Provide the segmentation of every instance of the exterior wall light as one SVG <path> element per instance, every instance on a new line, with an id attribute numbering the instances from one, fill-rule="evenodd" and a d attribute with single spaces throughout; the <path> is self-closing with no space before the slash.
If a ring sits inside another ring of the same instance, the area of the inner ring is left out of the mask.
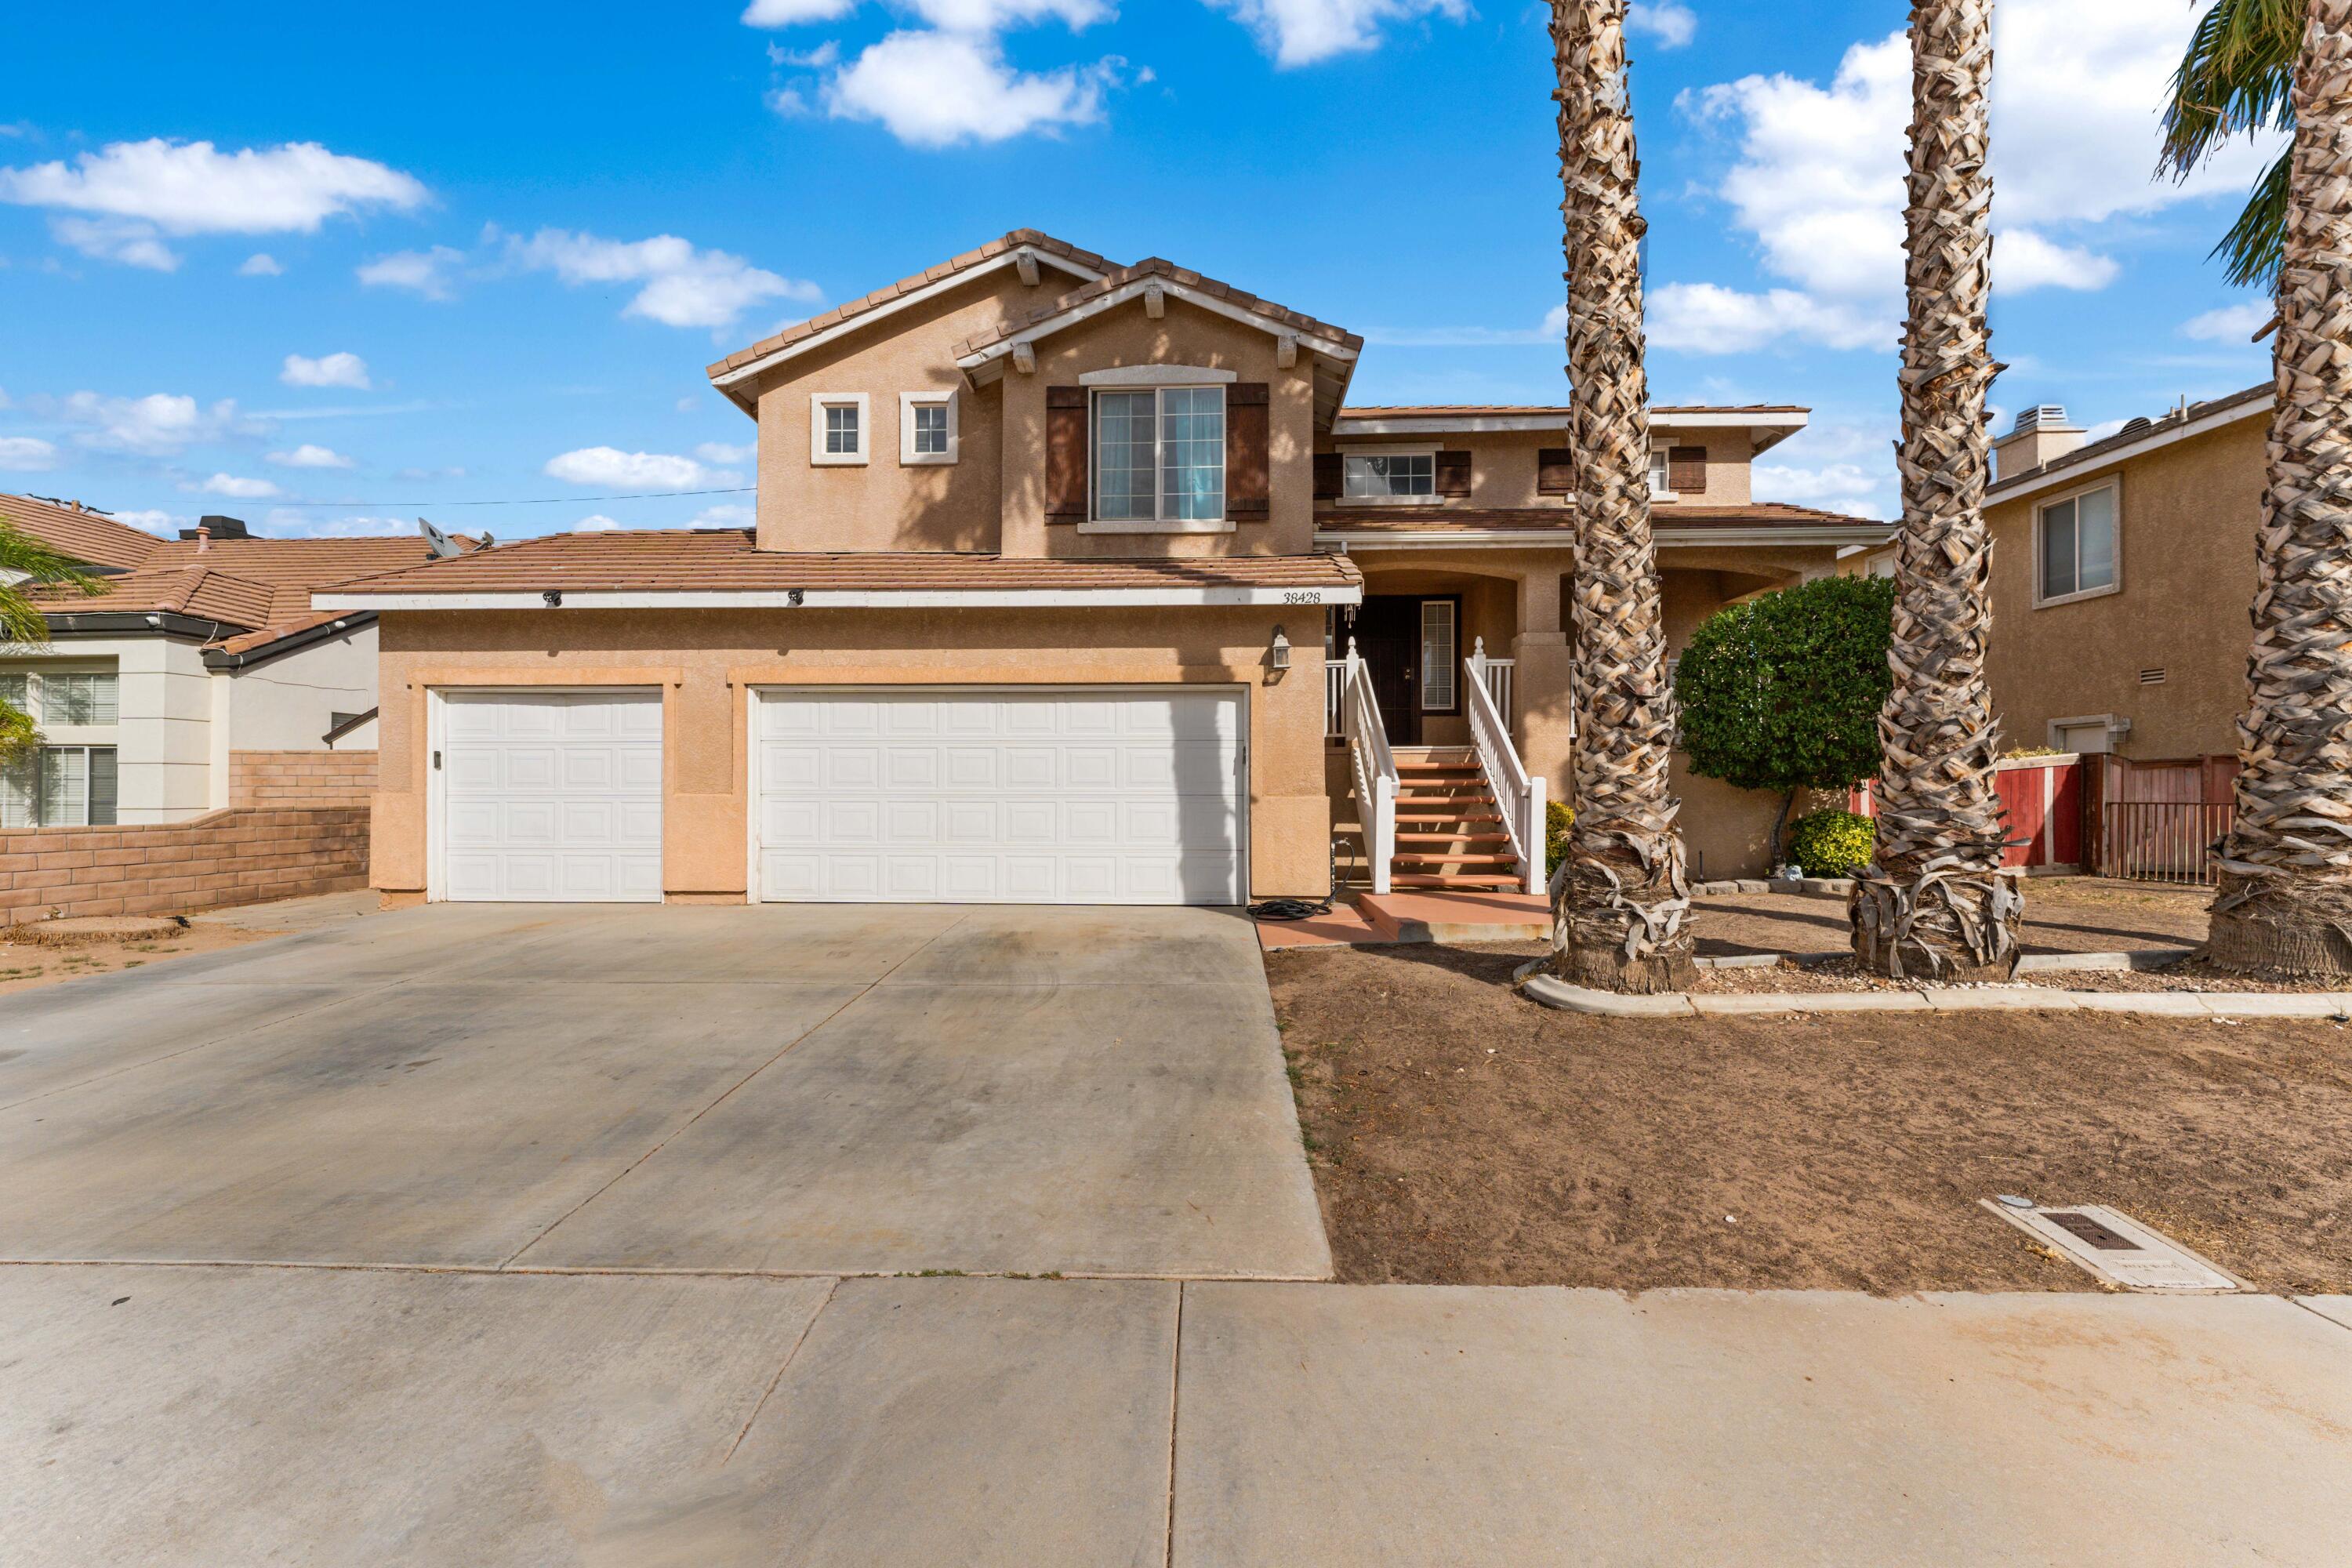
<path id="1" fill-rule="evenodd" d="M 562 602 L 562 592 L 554 590 L 547 590 L 542 593 L 542 602 L 549 608 L 560 607 Z"/>
<path id="2" fill-rule="evenodd" d="M 1278 625 L 1275 627 L 1270 650 L 1269 668 L 1277 671 L 1286 670 L 1290 667 L 1292 646 L 1283 626 Z"/>

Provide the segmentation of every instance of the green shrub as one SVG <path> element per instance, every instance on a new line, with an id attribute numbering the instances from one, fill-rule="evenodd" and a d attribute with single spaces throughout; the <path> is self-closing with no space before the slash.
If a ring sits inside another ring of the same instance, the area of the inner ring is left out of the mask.
<path id="1" fill-rule="evenodd" d="M 1807 814 L 1794 822 L 1790 834 L 1790 857 L 1810 877 L 1848 877 L 1871 862 L 1875 849 L 1875 825 L 1872 818 L 1841 809 L 1822 809 Z"/>
<path id="2" fill-rule="evenodd" d="M 1546 816 L 1546 872 L 1548 876 L 1559 867 L 1566 855 L 1574 813 L 1564 802 L 1554 800 L 1547 802 Z"/>

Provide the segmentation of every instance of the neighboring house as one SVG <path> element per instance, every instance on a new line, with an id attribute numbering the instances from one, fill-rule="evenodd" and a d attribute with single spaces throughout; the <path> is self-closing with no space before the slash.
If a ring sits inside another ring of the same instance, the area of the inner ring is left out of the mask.
<path id="1" fill-rule="evenodd" d="M 51 591 L 36 595 L 52 632 L 47 647 L 0 644 L 0 698 L 29 711 L 42 730 L 43 746 L 0 773 L 0 829 L 173 823 L 232 805 L 320 804 L 362 798 L 373 786 L 377 653 L 372 616 L 311 609 L 311 591 L 349 577 L 420 563 L 459 544 L 421 537 L 258 539 L 234 519 L 210 518 L 173 541 L 158 538 L 77 506 L 0 493 L 0 520 L 87 564 L 106 584 L 95 598 Z"/>
<path id="2" fill-rule="evenodd" d="M 1563 794 L 1572 720 L 1562 594 L 1573 546 L 1559 408 L 1347 409 L 1360 337 L 1156 258 L 1126 267 L 1033 231 L 1019 231 L 753 344 L 710 367 L 712 384 L 759 425 L 756 528 L 560 534 L 350 582 L 313 597 L 320 614 L 376 616 L 382 647 L 381 775 L 373 825 L 374 882 L 395 899 L 1206 902 L 1324 891 L 1359 765 L 1529 767 Z M 1884 540 L 1885 524 L 1750 500 L 1749 459 L 1803 425 L 1801 409 L 1659 410 L 1659 537 L 1673 638 L 1732 597 L 1832 572 L 1839 548 Z M 1380 877 L 1458 887 L 1538 881 L 1517 819 L 1432 850 L 1402 848 Z M 1771 805 L 1697 783 L 1685 819 L 1716 872 L 1756 861 Z M 1355 743 L 1332 750 L 1335 694 L 1325 666 L 1359 647 Z M 1471 719 L 1498 698 L 1508 716 L 1474 739 Z M 1465 665 L 1480 644 L 1501 668 Z"/>
<path id="3" fill-rule="evenodd" d="M 2117 755 L 2139 763 L 2234 756 L 2236 718 L 2243 708 L 2271 388 L 2268 384 L 2127 424 L 2116 434 L 2091 444 L 2056 405 L 2027 410 L 1995 447 L 1996 477 L 1985 500 L 1994 542 L 1990 679 L 2006 744 Z"/>

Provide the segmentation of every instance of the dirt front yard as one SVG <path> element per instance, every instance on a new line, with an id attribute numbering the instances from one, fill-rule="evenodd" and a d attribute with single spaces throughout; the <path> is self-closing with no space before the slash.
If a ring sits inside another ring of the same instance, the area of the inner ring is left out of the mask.
<path id="1" fill-rule="evenodd" d="M 1607 1020 L 1545 1010 L 1510 990 L 1509 973 L 1535 947 L 1507 948 L 1319 948 L 1274 952 L 1265 959 L 1339 1278 L 1353 1281 L 1874 1289 L 2095 1289 L 2094 1279 L 1977 1205 L 2006 1192 L 2049 1204 L 2105 1203 L 2178 1238 L 2266 1290 L 2352 1290 L 2352 1031 L 2329 1022 L 2215 1022 L 2078 1014 L 1828 1015 L 1726 1019 Z"/>

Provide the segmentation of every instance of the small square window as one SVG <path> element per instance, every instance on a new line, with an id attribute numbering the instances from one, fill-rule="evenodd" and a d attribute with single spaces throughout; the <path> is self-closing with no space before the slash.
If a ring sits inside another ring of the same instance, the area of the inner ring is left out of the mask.
<path id="1" fill-rule="evenodd" d="M 825 450 L 832 455 L 854 455 L 859 448 L 859 426 L 856 408 L 853 405 L 833 405 L 825 408 Z"/>
<path id="2" fill-rule="evenodd" d="M 947 449 L 947 408 L 942 405 L 919 405 L 915 406 L 914 447 L 919 455 L 944 455 Z"/>
<path id="3" fill-rule="evenodd" d="M 810 433 L 811 462 L 819 466 L 863 465 L 867 462 L 870 423 L 867 394 L 819 394 L 811 395 Z"/>

